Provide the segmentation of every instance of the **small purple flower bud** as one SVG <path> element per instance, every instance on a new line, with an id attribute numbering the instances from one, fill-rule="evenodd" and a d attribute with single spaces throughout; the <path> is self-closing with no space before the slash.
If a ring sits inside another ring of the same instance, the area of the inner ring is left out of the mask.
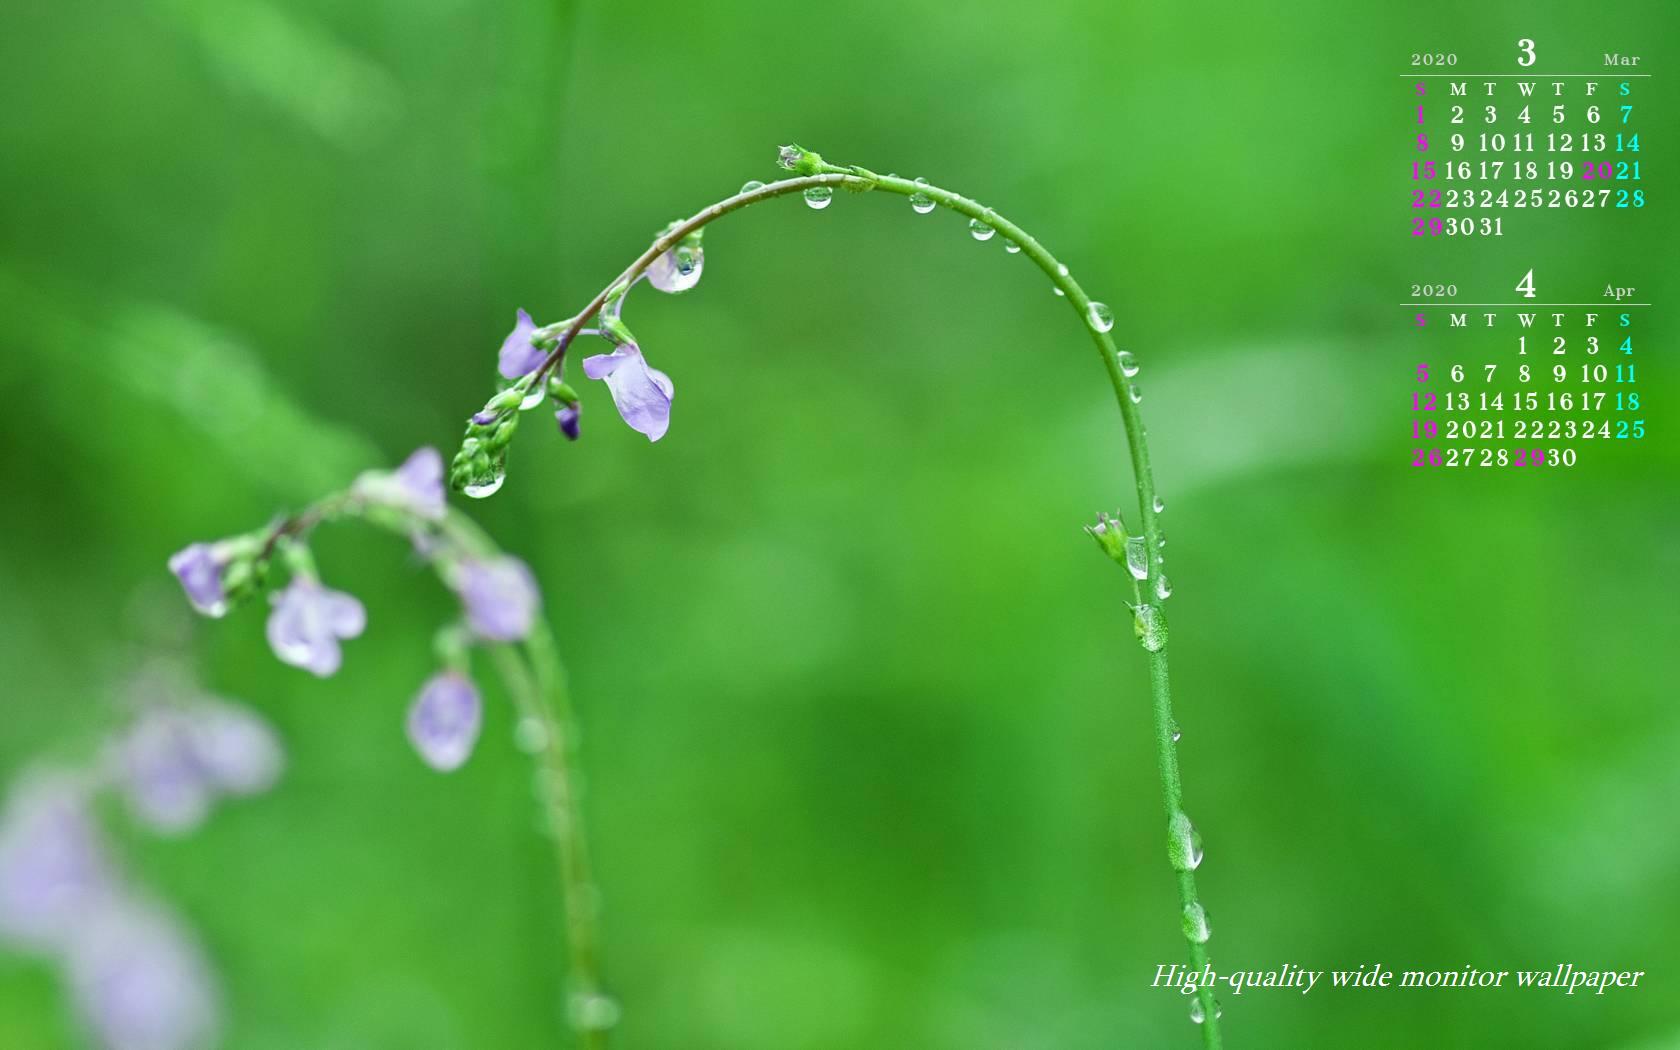
<path id="1" fill-rule="evenodd" d="M 479 426 L 488 426 L 495 423 L 500 417 L 499 413 L 487 409 L 475 413 L 471 418 L 472 423 Z"/>
<path id="2" fill-rule="evenodd" d="M 426 682 L 409 709 L 406 721 L 407 734 L 415 749 L 426 763 L 438 772 L 450 772 L 460 767 L 472 753 L 481 728 L 481 703 L 479 694 L 471 682 L 459 673 L 447 671 L 435 675 Z"/>
<path id="3" fill-rule="evenodd" d="M 190 1050 L 212 1046 L 219 1027 L 218 996 L 204 956 L 175 919 L 157 905 L 132 898 L 114 898 L 83 919 L 66 961 L 72 1000 L 84 1022 L 96 1036 L 94 1043 L 110 1050 Z"/>
<path id="4" fill-rule="evenodd" d="M 274 606 L 267 623 L 267 637 L 276 656 L 284 662 L 307 670 L 321 677 L 330 676 L 338 670 L 343 660 L 339 640 L 358 637 L 366 627 L 365 607 L 353 596 L 325 588 L 315 581 L 299 577 L 274 599 Z"/>
<path id="5" fill-rule="evenodd" d="M 575 403 L 566 406 L 556 412 L 556 420 L 560 430 L 568 440 L 576 441 L 580 434 L 580 425 L 581 403 Z"/>
<path id="6" fill-rule="evenodd" d="M 531 571 L 522 561 L 507 555 L 488 561 L 466 561 L 462 563 L 456 585 L 464 604 L 468 621 L 475 632 L 486 639 L 508 642 L 520 640 L 529 635 L 540 601 L 540 594 Z"/>
<path id="7" fill-rule="evenodd" d="M 168 562 L 171 572 L 176 575 L 189 601 L 198 612 L 207 616 L 218 618 L 228 612 L 229 604 L 222 585 L 222 574 L 225 564 L 218 556 L 214 546 L 206 543 L 195 543 L 172 555 Z"/>
<path id="8" fill-rule="evenodd" d="M 0 940 L 38 949 L 61 949 L 76 930 L 78 923 L 95 903 L 118 892 L 118 884 L 87 808 L 85 792 L 70 775 L 56 771 L 27 774 L 11 794 L 0 817 Z"/>
<path id="9" fill-rule="evenodd" d="M 587 378 L 605 380 L 620 415 L 631 428 L 647 436 L 651 442 L 659 440 L 668 431 L 674 388 L 669 377 L 648 365 L 637 344 L 629 342 L 619 346 L 610 354 L 592 356 L 584 360 L 583 369 Z"/>
<path id="10" fill-rule="evenodd" d="M 515 379 L 528 373 L 540 365 L 547 355 L 532 344 L 532 337 L 537 327 L 527 312 L 520 308 L 516 315 L 516 326 L 505 339 L 499 352 L 498 370 L 504 378 Z"/>
<path id="11" fill-rule="evenodd" d="M 362 498 L 414 514 L 430 520 L 440 520 L 445 514 L 446 508 L 442 457 L 435 448 L 423 447 L 413 453 L 393 472 L 368 471 L 357 478 L 351 490 Z"/>

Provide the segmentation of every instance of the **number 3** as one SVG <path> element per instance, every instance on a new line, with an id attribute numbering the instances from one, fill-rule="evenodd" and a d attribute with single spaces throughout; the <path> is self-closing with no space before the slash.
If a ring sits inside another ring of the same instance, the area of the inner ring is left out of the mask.
<path id="1" fill-rule="evenodd" d="M 1536 62 L 1535 43 L 1532 39 L 1525 38 L 1518 41 L 1519 50 L 1522 56 L 1518 61 L 1520 66 L 1531 66 Z"/>

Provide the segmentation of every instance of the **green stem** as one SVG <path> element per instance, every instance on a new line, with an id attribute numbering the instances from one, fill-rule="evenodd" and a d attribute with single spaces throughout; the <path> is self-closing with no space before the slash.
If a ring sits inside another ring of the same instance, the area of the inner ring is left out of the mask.
<path id="1" fill-rule="evenodd" d="M 1063 294 L 1083 329 L 1090 335 L 1114 391 L 1128 443 L 1146 549 L 1147 575 L 1138 591 L 1138 607 L 1146 606 L 1165 639 L 1166 617 L 1156 587 L 1162 574 L 1161 537 L 1146 429 L 1121 366 L 1119 352 L 1111 334 L 1089 323 L 1091 298 L 1047 248 L 1013 222 L 972 199 L 931 184 L 876 173 L 862 167 L 832 165 L 806 153 L 807 174 L 759 186 L 717 202 L 662 235 L 564 327 L 553 350 L 533 374 L 533 385 L 561 360 L 569 344 L 618 289 L 625 289 L 662 254 L 710 222 L 754 203 L 824 185 L 862 191 L 878 189 L 905 196 L 922 195 L 944 207 L 990 226 L 997 234 L 1018 245 Z M 1177 757 L 1165 640 L 1148 650 L 1159 772 L 1169 826 L 1182 810 L 1182 786 Z M 1203 985 L 1197 992 L 1204 1018 L 1200 1028 L 1205 1050 L 1218 1050 L 1222 1045 L 1217 1007 L 1211 989 Z M 1200 907 L 1194 873 L 1180 870 L 1177 875 L 1181 912 Z M 1192 967 L 1199 970 L 1208 964 L 1206 945 L 1185 936 Z"/>
<path id="2" fill-rule="evenodd" d="M 569 968 L 565 1006 L 568 1022 L 578 1035 L 578 1045 L 589 1050 L 602 1050 L 607 1044 L 607 1031 L 616 1019 L 617 1008 L 603 993 L 600 971 L 599 894 L 591 873 L 571 763 L 574 735 L 567 689 L 545 623 L 536 623 L 523 651 L 514 645 L 497 645 L 491 651 L 496 667 L 513 699 L 519 716 L 541 726 L 542 738 L 538 758 L 541 781 L 538 793 L 544 807 L 559 876 L 566 922 Z"/>
<path id="3" fill-rule="evenodd" d="M 892 176 L 881 176 L 862 168 L 823 165 L 819 170 L 862 177 L 877 188 L 904 195 L 921 194 L 958 213 L 981 221 L 1018 246 L 1064 294 L 1084 330 L 1090 335 L 1110 381 L 1128 441 L 1146 547 L 1147 576 L 1137 590 L 1138 604 L 1152 607 L 1152 614 L 1165 631 L 1165 614 L 1155 588 L 1162 573 L 1161 538 L 1147 434 L 1138 405 L 1131 396 L 1112 335 L 1089 323 L 1090 297 L 1068 271 L 1041 243 L 1007 218 L 971 199 L 936 186 Z M 1164 805 L 1169 824 L 1182 809 L 1182 786 L 1177 754 L 1166 650 L 1164 646 L 1148 653 L 1159 771 Z M 1217 1008 L 1211 988 L 1204 985 L 1198 991 L 1204 1019 L 1200 1027 L 1205 1049 L 1216 1050 L 1222 1045 Z M 1179 871 L 1177 877 L 1181 911 L 1200 906 L 1194 872 Z M 1209 962 L 1206 945 L 1185 937 L 1192 968 L 1200 970 Z"/>

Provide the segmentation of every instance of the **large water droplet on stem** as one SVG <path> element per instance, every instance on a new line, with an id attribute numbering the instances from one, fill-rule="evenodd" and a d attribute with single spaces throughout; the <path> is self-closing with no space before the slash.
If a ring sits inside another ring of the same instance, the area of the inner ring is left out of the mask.
<path id="1" fill-rule="evenodd" d="M 1124 377 L 1130 378 L 1138 374 L 1139 366 L 1133 353 L 1127 350 L 1123 350 L 1118 353 L 1117 358 L 1120 369 Z"/>
<path id="2" fill-rule="evenodd" d="M 1158 599 L 1163 601 L 1170 597 L 1172 593 L 1172 587 L 1168 578 L 1165 574 L 1161 574 L 1156 577 L 1154 588 L 1155 593 Z"/>
<path id="3" fill-rule="evenodd" d="M 1188 941 L 1198 944 L 1206 944 L 1211 934 L 1205 909 L 1197 902 L 1191 902 L 1183 907 L 1183 932 Z"/>
<path id="4" fill-rule="evenodd" d="M 936 202 L 924 192 L 914 192 L 909 197 L 909 202 L 913 210 L 918 214 L 928 214 L 936 208 Z M 914 183 L 919 187 L 924 187 L 928 185 L 925 179 L 917 178 Z"/>
<path id="5" fill-rule="evenodd" d="M 969 231 L 975 240 L 983 242 L 992 238 L 996 231 L 988 224 L 976 218 L 969 221 Z"/>
<path id="6" fill-rule="evenodd" d="M 1169 822 L 1168 837 L 1170 863 L 1178 871 L 1195 871 L 1203 861 L 1202 839 L 1183 810 L 1175 813 Z M 1175 725 L 1173 732 L 1175 741 L 1179 735 Z"/>
<path id="7" fill-rule="evenodd" d="M 1189 1017 L 1193 1023 L 1199 1025 L 1205 1023 L 1205 1009 L 1199 999 L 1194 999 L 1189 1009 Z M 1222 1018 L 1222 1006 L 1215 999 L 1215 1020 Z"/>
<path id="8" fill-rule="evenodd" d="M 1126 544 L 1126 556 L 1127 566 L 1134 579 L 1141 581 L 1146 579 L 1148 575 L 1147 546 L 1144 536 L 1128 537 Z"/>
<path id="9" fill-rule="evenodd" d="M 758 180 L 749 180 L 743 184 L 739 192 L 742 193 L 749 193 L 765 187 L 765 183 Z"/>
<path id="10" fill-rule="evenodd" d="M 1092 300 L 1087 307 L 1087 321 L 1091 328 L 1100 333 L 1107 333 L 1113 329 L 1115 321 L 1111 309 L 1104 303 Z"/>
<path id="11" fill-rule="evenodd" d="M 822 210 L 830 204 L 833 194 L 832 188 L 827 186 L 815 186 L 803 190 L 804 200 L 809 207 L 815 210 Z"/>

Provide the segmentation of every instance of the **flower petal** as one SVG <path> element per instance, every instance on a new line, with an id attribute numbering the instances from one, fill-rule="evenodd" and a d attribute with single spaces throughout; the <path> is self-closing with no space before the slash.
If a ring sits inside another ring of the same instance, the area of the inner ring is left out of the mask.
<path id="1" fill-rule="evenodd" d="M 546 358 L 546 353 L 532 345 L 531 338 L 537 327 L 526 311 L 519 309 L 516 315 L 516 325 L 505 339 L 499 351 L 498 370 L 503 377 L 511 379 L 519 378 L 536 368 Z"/>
<path id="2" fill-rule="evenodd" d="M 267 624 L 267 637 L 276 656 L 284 662 L 310 671 L 320 677 L 330 676 L 341 667 L 342 654 L 338 639 L 358 637 L 365 628 L 366 616 L 362 604 L 350 595 L 326 589 L 315 581 L 298 578 L 274 599 L 275 605 Z"/>
<path id="3" fill-rule="evenodd" d="M 176 575 L 189 601 L 199 613 L 213 617 L 221 617 L 228 611 L 228 604 L 221 582 L 222 564 L 216 556 L 212 545 L 205 543 L 194 543 L 171 556 L 168 563 L 171 572 Z"/>
<path id="4" fill-rule="evenodd" d="M 529 635 L 540 601 L 540 595 L 533 575 L 524 562 L 512 557 L 504 556 L 490 561 L 466 561 L 461 565 L 456 587 L 463 601 L 470 626 L 482 637 L 498 641 L 518 641 Z"/>
<path id="5" fill-rule="evenodd" d="M 619 414 L 631 428 L 645 435 L 652 441 L 658 441 L 668 431 L 674 387 L 667 375 L 649 367 L 637 344 L 627 342 L 610 354 L 589 358 L 584 361 L 584 372 L 591 379 L 605 379 Z"/>
<path id="6" fill-rule="evenodd" d="M 480 731 L 482 714 L 479 694 L 468 679 L 456 672 L 441 672 L 427 681 L 409 709 L 406 720 L 407 735 L 424 762 L 439 772 L 449 772 L 458 768 L 470 757 Z"/>

